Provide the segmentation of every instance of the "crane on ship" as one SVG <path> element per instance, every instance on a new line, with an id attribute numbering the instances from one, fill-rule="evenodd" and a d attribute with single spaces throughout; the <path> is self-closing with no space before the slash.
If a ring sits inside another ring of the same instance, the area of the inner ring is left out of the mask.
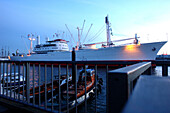
<path id="1" fill-rule="evenodd" d="M 30 49 L 28 49 L 28 47 L 25 41 L 26 40 L 23 40 L 28 52 L 28 55 L 32 55 L 30 54 L 33 53 L 33 41 L 35 41 L 34 34 L 30 33 L 32 34 L 28 34 L 28 38 L 27 36 L 28 40 L 30 40 Z M 26 38 L 26 37 L 22 35 L 21 37 L 22 39 L 25 38 Z M 37 42 L 39 42 L 39 38 L 38 37 L 40 36 L 37 36 Z"/>
<path id="2" fill-rule="evenodd" d="M 82 47 L 81 40 L 82 35 L 85 23 L 85 21 L 84 19 L 83 25 L 81 29 L 79 29 L 81 28 L 77 27 L 78 33 L 78 39 L 77 44 L 75 40 L 75 39 L 69 29 L 66 23 L 65 25 L 67 29 L 70 34 L 70 35 L 73 40 L 75 44 L 76 45 L 75 50 L 80 50 L 78 49 Z M 84 43 L 87 37 L 89 32 L 90 32 L 90 30 L 93 24 L 91 24 L 87 32 L 83 41 L 83 43 Z M 81 30 L 81 34 L 80 31 L 80 30 Z"/>
<path id="3" fill-rule="evenodd" d="M 97 44 L 102 44 L 102 47 L 110 47 L 114 46 L 114 43 L 117 42 L 125 41 L 135 39 L 134 42 L 134 44 L 139 44 L 138 38 L 141 38 L 136 35 L 138 34 L 135 34 L 135 38 L 133 37 L 134 38 L 129 38 L 118 40 L 111 41 L 111 36 L 109 35 L 112 35 L 113 37 L 113 35 L 110 23 L 108 18 L 108 14 L 105 18 L 106 28 L 107 41 L 105 42 L 100 42 L 88 44 L 84 44 L 85 46 Z M 98 31 L 102 31 L 103 26 L 102 28 Z"/>
<path id="4" fill-rule="evenodd" d="M 84 19 L 83 25 L 81 29 L 78 27 L 77 26 L 78 34 L 78 40 L 76 43 L 75 39 L 69 29 L 67 25 L 65 24 L 66 27 L 69 32 L 71 37 L 74 42 L 75 46 L 76 44 L 75 50 L 83 49 L 82 48 L 82 46 L 87 46 L 85 47 L 89 46 L 89 47 L 93 45 L 100 44 L 102 44 L 102 47 L 113 47 L 115 42 L 119 42 L 123 41 L 132 40 L 132 39 L 134 40 L 134 44 L 138 44 L 139 43 L 138 38 L 141 38 L 136 35 L 138 34 L 135 34 L 135 38 L 133 37 L 134 38 L 129 38 L 117 40 L 113 40 L 112 42 L 110 34 L 111 35 L 113 36 L 113 35 L 110 22 L 109 23 L 108 14 L 105 18 L 106 29 L 105 27 L 104 29 L 104 24 L 102 27 L 93 37 L 88 40 L 88 42 L 92 41 L 98 37 L 101 33 L 103 33 L 104 30 L 106 30 L 107 41 L 105 42 L 101 42 L 86 44 L 84 43 L 90 31 L 93 24 L 91 24 L 87 32 L 83 41 L 81 42 L 82 35 L 85 23 L 85 21 Z M 81 34 L 80 32 L 81 30 Z"/>

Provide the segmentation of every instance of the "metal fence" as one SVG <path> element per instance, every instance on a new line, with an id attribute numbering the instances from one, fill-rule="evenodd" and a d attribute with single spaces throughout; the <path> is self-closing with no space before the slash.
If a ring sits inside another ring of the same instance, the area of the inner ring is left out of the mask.
<path id="1" fill-rule="evenodd" d="M 80 104 L 84 107 L 83 111 L 88 113 L 88 108 L 87 101 L 91 95 L 94 101 L 94 112 L 98 112 L 99 108 L 97 104 L 98 99 L 97 98 L 99 94 L 97 88 L 99 83 L 96 81 L 99 81 L 98 74 L 98 67 L 102 67 L 104 70 L 106 81 L 106 94 L 108 94 L 108 71 L 116 68 L 123 67 L 137 63 L 139 61 L 133 62 L 125 62 L 127 61 L 119 62 L 106 62 L 74 61 L 69 61 L 47 62 L 25 61 L 22 62 L 2 61 L 0 63 L 0 77 L 1 83 L 0 92 L 0 96 L 9 100 L 13 101 L 18 102 L 25 105 L 31 106 L 34 108 L 52 112 L 68 112 L 71 110 L 77 113 L 78 111 L 78 105 Z M 84 88 L 84 95 L 80 97 L 77 96 L 79 89 L 79 85 L 77 84 L 78 78 L 78 71 L 83 67 L 85 75 Z M 87 74 L 87 64 L 90 69 L 94 69 L 95 80 L 93 92 L 90 95 L 90 91 L 87 88 L 87 79 L 88 81 Z M 71 93 L 68 92 L 73 90 L 73 96 L 72 102 L 70 97 Z M 106 103 L 105 108 L 107 108 L 107 99 L 106 97 Z M 63 87 L 63 81 L 65 81 L 65 85 Z M 79 101 L 83 99 L 83 104 Z M 64 90 L 66 95 L 63 96 Z M 65 78 L 61 79 L 64 75 L 65 75 Z M 71 80 L 70 75 L 73 75 Z M 71 83 L 73 87 L 71 90 Z"/>

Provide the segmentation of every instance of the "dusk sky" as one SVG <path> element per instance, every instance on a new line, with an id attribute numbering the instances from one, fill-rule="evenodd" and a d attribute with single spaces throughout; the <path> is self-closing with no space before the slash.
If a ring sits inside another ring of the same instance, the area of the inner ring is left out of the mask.
<path id="1" fill-rule="evenodd" d="M 82 28 L 83 22 L 85 19 L 85 24 L 82 36 L 83 41 L 91 24 L 93 25 L 86 39 L 85 43 L 90 43 L 97 42 L 106 41 L 105 20 L 105 16 L 109 15 L 109 18 L 113 32 L 112 40 L 120 39 L 126 37 L 134 37 L 136 32 L 140 37 L 141 43 L 163 41 L 170 39 L 170 0 L 26 0 L 0 0 L 0 48 L 9 48 L 11 53 L 16 51 L 17 48 L 21 52 L 27 52 L 26 44 L 29 49 L 29 40 L 26 39 L 28 34 L 40 35 L 41 39 L 41 43 L 45 43 L 45 38 L 48 37 L 52 40 L 55 33 L 59 33 L 61 38 L 62 37 L 70 42 L 70 46 L 75 45 L 71 39 L 68 31 L 65 25 L 66 23 L 72 34 L 77 41 L 77 27 Z M 166 53 L 170 53 L 170 47 L 168 42 L 163 49 L 158 54 Z M 100 30 L 101 33 L 95 38 L 96 34 Z M 21 36 L 26 37 L 21 39 Z M 66 34 L 62 35 L 64 31 Z M 33 43 L 36 44 L 36 41 Z"/>

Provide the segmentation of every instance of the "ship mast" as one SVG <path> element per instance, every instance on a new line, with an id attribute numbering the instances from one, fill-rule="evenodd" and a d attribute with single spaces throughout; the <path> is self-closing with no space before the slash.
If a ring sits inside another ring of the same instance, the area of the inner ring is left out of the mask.
<path id="1" fill-rule="evenodd" d="M 77 48 L 78 50 L 80 45 L 81 47 L 80 40 L 81 40 L 80 31 L 79 27 L 77 27 L 78 31 L 78 40 L 77 44 Z"/>
<path id="2" fill-rule="evenodd" d="M 106 28 L 107 40 L 107 46 L 110 47 L 110 41 L 111 43 L 110 34 L 110 24 L 108 18 L 108 14 L 105 18 Z"/>

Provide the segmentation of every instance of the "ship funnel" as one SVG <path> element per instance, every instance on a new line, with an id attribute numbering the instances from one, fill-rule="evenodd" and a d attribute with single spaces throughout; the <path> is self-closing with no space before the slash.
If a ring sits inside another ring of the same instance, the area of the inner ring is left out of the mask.
<path id="1" fill-rule="evenodd" d="M 40 45 L 40 35 L 38 35 L 37 38 L 37 45 Z"/>

